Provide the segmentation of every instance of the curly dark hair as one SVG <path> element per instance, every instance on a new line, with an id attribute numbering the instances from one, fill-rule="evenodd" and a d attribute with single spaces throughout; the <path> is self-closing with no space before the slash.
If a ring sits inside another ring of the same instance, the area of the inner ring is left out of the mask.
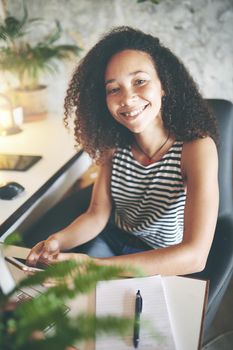
<path id="1" fill-rule="evenodd" d="M 131 131 L 115 121 L 107 108 L 104 78 L 107 65 L 111 57 L 117 53 L 127 49 L 143 51 L 152 58 L 165 95 L 162 102 L 162 117 L 165 127 L 177 140 L 188 141 L 203 137 L 210 136 L 216 141 L 217 137 L 217 130 L 215 118 L 209 110 L 206 102 L 199 92 L 197 86 L 182 62 L 167 48 L 161 44 L 158 38 L 127 26 L 121 26 L 115 28 L 105 35 L 83 58 L 75 71 L 68 87 L 64 105 L 65 111 L 64 123 L 68 126 L 68 120 L 75 112 L 74 127 L 75 139 L 93 159 L 100 160 L 108 150 L 116 147 L 129 145 L 132 141 L 133 135 Z"/>

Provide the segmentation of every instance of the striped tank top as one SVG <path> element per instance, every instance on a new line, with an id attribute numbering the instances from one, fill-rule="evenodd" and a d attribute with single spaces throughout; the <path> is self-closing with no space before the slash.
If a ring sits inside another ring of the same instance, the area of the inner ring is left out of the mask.
<path id="1" fill-rule="evenodd" d="M 164 247 L 176 244 L 182 241 L 183 235 L 183 231 L 184 209 L 186 197 L 186 192 L 184 183 L 181 172 L 181 157 L 183 142 L 176 141 L 162 158 L 156 162 L 146 166 L 142 165 L 134 159 L 130 146 L 127 148 L 117 148 L 112 161 L 113 165 L 111 179 L 111 192 L 114 204 L 115 214 L 115 223 L 117 227 L 126 232 L 133 234 L 152 247 Z"/>

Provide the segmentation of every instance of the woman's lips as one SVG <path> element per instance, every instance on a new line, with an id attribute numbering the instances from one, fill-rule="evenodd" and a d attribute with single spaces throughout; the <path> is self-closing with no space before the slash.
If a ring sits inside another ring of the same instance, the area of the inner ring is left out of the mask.
<path id="1" fill-rule="evenodd" d="M 133 110 L 121 112 L 119 114 L 124 117 L 129 118 L 134 118 L 140 114 L 145 110 L 148 105 L 148 104 L 141 107 L 133 109 Z"/>

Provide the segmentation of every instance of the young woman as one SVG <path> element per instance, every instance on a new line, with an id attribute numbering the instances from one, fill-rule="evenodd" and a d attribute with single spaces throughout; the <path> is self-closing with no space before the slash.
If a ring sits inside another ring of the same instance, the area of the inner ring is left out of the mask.
<path id="1" fill-rule="evenodd" d="M 129 27 L 117 27 L 107 34 L 88 52 L 75 71 L 67 91 L 65 102 L 65 122 L 75 113 L 75 139 L 100 165 L 98 177 L 94 185 L 91 201 L 88 210 L 63 229 L 33 247 L 28 257 L 28 262 L 33 266 L 39 261 L 46 263 L 58 260 L 73 258 L 78 260 L 93 259 L 97 264 L 104 265 L 112 264 L 140 266 L 147 275 L 172 275 L 193 273 L 204 269 L 213 238 L 218 210 L 218 184 L 217 175 L 218 163 L 216 145 L 216 121 L 210 113 L 193 80 L 179 59 L 155 37 Z M 74 247 L 85 247 L 84 253 L 60 253 Z"/>

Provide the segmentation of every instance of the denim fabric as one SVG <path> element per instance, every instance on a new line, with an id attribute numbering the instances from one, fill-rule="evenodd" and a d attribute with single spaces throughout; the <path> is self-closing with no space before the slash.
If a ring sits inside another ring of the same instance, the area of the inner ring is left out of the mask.
<path id="1" fill-rule="evenodd" d="M 95 238 L 91 241 L 76 248 L 72 251 L 88 254 L 89 256 L 102 258 L 105 257 L 109 257 L 119 255 L 123 255 L 141 252 L 154 249 L 155 248 L 150 247 L 139 239 L 129 234 L 118 229 L 115 225 L 110 222 L 100 234 Z"/>

